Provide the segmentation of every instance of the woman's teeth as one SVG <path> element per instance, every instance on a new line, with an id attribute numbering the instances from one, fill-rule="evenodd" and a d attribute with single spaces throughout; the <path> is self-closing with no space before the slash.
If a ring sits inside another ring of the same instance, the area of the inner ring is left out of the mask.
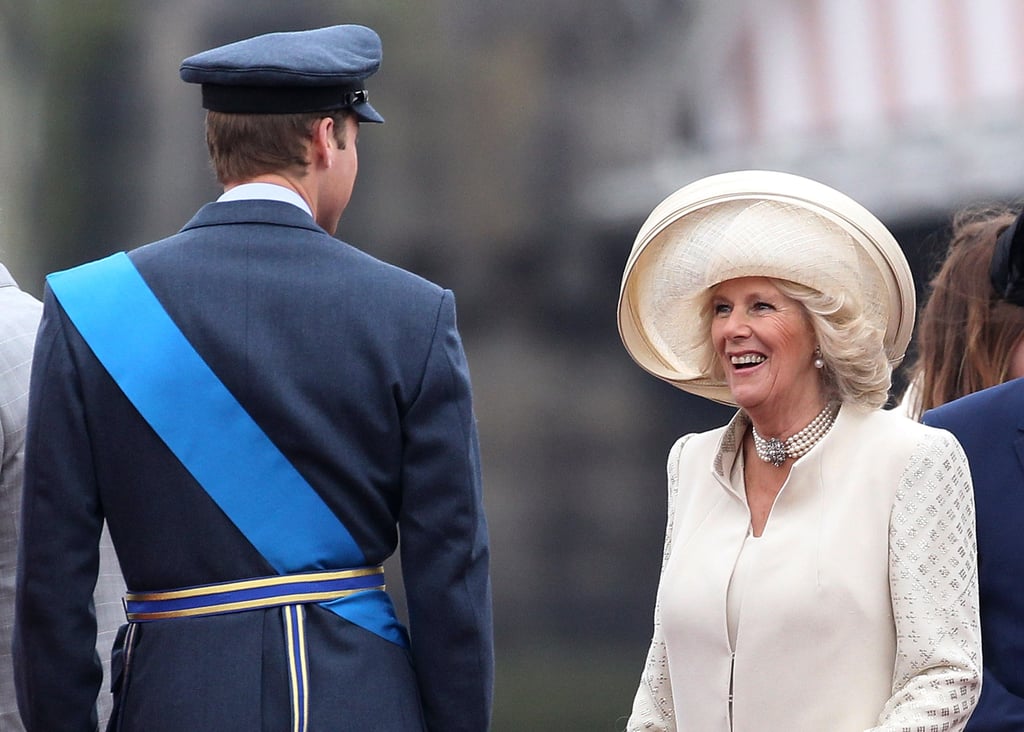
<path id="1" fill-rule="evenodd" d="M 732 356 L 730 359 L 731 363 L 736 366 L 746 366 L 755 365 L 763 362 L 766 360 L 766 356 L 759 354 L 745 354 L 738 356 Z"/>

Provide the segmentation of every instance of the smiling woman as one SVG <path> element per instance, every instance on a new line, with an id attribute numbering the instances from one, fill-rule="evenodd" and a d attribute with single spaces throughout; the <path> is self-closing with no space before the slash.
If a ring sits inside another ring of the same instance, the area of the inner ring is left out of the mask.
<path id="1" fill-rule="evenodd" d="M 726 427 L 679 438 L 668 457 L 669 513 L 653 636 L 628 730 L 840 732 L 928 728 L 942 718 L 945 730 L 963 730 L 980 692 L 980 647 L 971 477 L 962 450 L 952 435 L 883 410 L 893 367 L 902 359 L 913 326 L 914 288 L 907 263 L 897 243 L 876 217 L 842 194 L 805 178 L 779 173 L 751 171 L 713 176 L 685 187 L 657 207 L 641 229 L 627 263 L 619 303 L 619 328 L 627 349 L 642 368 L 684 390 L 741 408 Z"/>

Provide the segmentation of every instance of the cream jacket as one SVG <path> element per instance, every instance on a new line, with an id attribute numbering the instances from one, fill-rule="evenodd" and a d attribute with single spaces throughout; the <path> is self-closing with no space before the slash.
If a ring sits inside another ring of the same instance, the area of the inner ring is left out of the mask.
<path id="1" fill-rule="evenodd" d="M 730 484 L 729 475 L 748 422 L 742 411 L 725 428 L 681 438 L 670 452 L 668 525 L 652 642 L 628 726 L 628 731 L 737 732 L 940 732 L 962 730 L 980 695 L 981 667 L 972 486 L 966 457 L 951 434 L 881 410 L 863 411 L 844 405 L 826 438 L 795 464 L 774 505 L 759 547 L 758 564 L 745 585 L 733 659 L 727 632 L 726 601 L 730 578 L 751 522 L 743 488 Z"/>

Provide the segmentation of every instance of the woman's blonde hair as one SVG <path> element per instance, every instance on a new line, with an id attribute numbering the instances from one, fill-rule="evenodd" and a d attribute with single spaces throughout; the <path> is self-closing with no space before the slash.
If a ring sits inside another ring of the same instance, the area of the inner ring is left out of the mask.
<path id="1" fill-rule="evenodd" d="M 825 365 L 821 371 L 824 387 L 829 397 L 845 403 L 870 408 L 880 408 L 886 403 L 891 385 L 892 370 L 884 346 L 884 332 L 865 315 L 861 304 L 842 292 L 830 295 L 792 281 L 768 278 L 779 291 L 799 304 L 813 331 Z M 719 380 L 724 380 L 724 375 L 710 338 L 714 286 L 702 292 L 700 306 L 701 328 L 697 329 L 702 338 L 695 346 L 701 353 L 700 362 L 708 374 Z"/>

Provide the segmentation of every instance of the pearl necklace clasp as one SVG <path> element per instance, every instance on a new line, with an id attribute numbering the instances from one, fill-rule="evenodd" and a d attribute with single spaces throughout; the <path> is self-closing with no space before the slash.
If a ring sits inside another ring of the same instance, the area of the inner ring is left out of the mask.
<path id="1" fill-rule="evenodd" d="M 797 459 L 808 452 L 826 435 L 833 425 L 840 406 L 838 402 L 831 402 L 805 427 L 790 437 L 784 440 L 774 437 L 765 438 L 759 434 L 756 428 L 751 424 L 752 433 L 756 452 L 760 459 L 779 468 L 789 458 Z"/>

